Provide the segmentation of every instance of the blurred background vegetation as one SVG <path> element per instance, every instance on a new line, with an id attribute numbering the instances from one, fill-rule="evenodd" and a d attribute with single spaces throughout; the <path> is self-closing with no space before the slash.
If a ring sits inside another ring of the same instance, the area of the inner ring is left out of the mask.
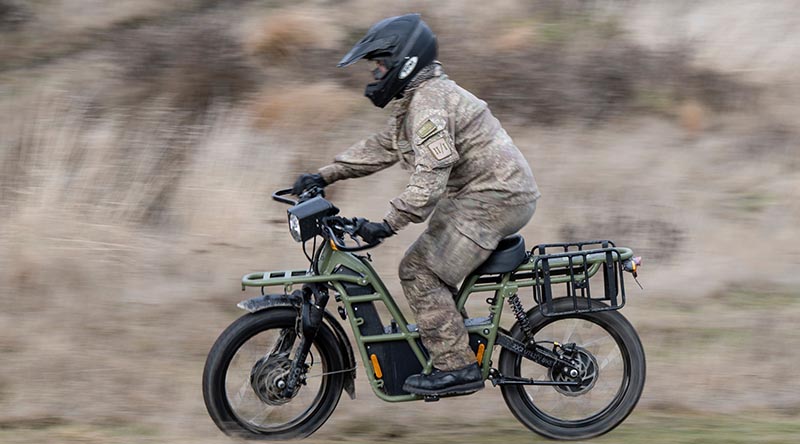
<path id="1" fill-rule="evenodd" d="M 343 71 L 334 65 L 371 24 L 384 17 L 416 10 L 439 35 L 441 61 L 450 77 L 489 103 L 531 163 L 544 196 L 533 221 L 522 231 L 529 244 L 603 237 L 634 248 L 645 260 L 642 291 L 629 284 L 629 303 L 624 311 L 641 333 L 648 357 L 648 382 L 640 405 L 629 420 L 600 443 L 629 439 L 656 442 L 797 442 L 800 437 L 800 384 L 794 373 L 800 363 L 800 227 L 800 36 L 796 2 L 743 0 L 720 2 L 479 0 L 425 2 L 213 0 L 0 0 L 0 442 L 225 442 L 205 413 L 199 384 L 203 361 L 217 334 L 239 314 L 234 303 L 253 295 L 239 292 L 239 279 L 245 272 L 303 267 L 306 261 L 286 230 L 284 207 L 268 199 L 272 190 L 290 185 L 297 174 L 321 167 L 340 151 L 381 127 L 387 115 L 361 96 L 370 75 L 364 64 Z M 431 404 L 388 405 L 377 401 L 359 372 L 359 401 L 343 399 L 336 413 L 311 441 L 490 442 L 480 435 L 487 427 L 508 443 L 538 440 L 511 417 L 494 388 L 466 398 Z M 346 215 L 379 218 L 407 181 L 407 172 L 394 168 L 367 178 L 335 184 L 328 195 Z M 403 252 L 424 227 L 416 225 L 371 253 L 394 296 L 403 301 L 395 271 Z M 363 416 L 378 413 L 381 426 Z"/>

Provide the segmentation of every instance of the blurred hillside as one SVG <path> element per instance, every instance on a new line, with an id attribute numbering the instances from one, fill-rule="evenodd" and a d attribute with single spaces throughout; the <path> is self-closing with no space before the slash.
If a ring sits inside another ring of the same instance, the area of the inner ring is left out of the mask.
<path id="1" fill-rule="evenodd" d="M 240 314 L 234 304 L 252 294 L 239 292 L 239 278 L 247 272 L 306 266 L 305 257 L 286 231 L 284 207 L 268 199 L 273 190 L 291 185 L 297 174 L 318 169 L 344 148 L 382 127 L 389 112 L 375 109 L 361 93 L 371 74 L 365 64 L 338 70 L 334 65 L 371 24 L 383 17 L 417 10 L 440 37 L 440 59 L 451 78 L 488 102 L 531 164 L 543 194 L 533 221 L 523 231 L 528 244 L 607 237 L 644 255 L 643 292 L 631 283 L 625 314 L 640 331 L 648 358 L 648 381 L 639 409 L 608 439 L 646 435 L 660 442 L 688 442 L 704 431 L 730 442 L 751 442 L 771 433 L 771 442 L 795 442 L 800 435 L 800 383 L 792 375 L 800 360 L 800 227 L 800 84 L 796 75 L 800 57 L 800 19 L 793 1 L 692 2 L 511 0 L 380 3 L 366 1 L 156 0 L 0 0 L 0 287 L 0 442 L 220 442 L 221 437 L 205 413 L 199 384 L 203 361 L 217 334 Z M 388 438 L 422 442 L 408 422 L 442 428 L 454 440 L 481 424 L 509 434 L 511 441 L 536 439 L 513 421 L 495 390 L 436 404 L 384 405 L 371 394 L 360 369 L 357 402 L 346 400 L 313 439 L 370 441 Z M 396 167 L 369 177 L 335 184 L 328 195 L 346 215 L 379 218 L 407 182 L 408 173 Z M 371 253 L 390 290 L 402 301 L 396 270 L 403 252 L 424 227 L 415 225 Z M 384 428 L 367 431 L 358 416 L 377 411 L 391 415 Z M 455 419 L 447 416 L 456 403 L 465 414 Z M 674 425 L 677 436 L 658 432 Z M 481 414 L 466 412 L 478 401 Z"/>

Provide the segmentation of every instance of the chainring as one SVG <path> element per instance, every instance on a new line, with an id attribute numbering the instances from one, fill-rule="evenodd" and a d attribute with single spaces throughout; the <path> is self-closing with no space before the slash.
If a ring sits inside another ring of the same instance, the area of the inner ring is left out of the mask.
<path id="1" fill-rule="evenodd" d="M 599 376 L 599 367 L 596 358 L 588 350 L 576 346 L 572 356 L 570 360 L 577 369 L 579 373 L 574 377 L 569 374 L 570 369 L 559 366 L 549 369 L 548 373 L 551 380 L 555 382 L 579 382 L 579 385 L 557 385 L 553 386 L 555 390 L 564 395 L 572 397 L 580 396 L 590 391 L 594 386 Z"/>
<path id="2" fill-rule="evenodd" d="M 273 355 L 271 354 L 263 357 L 256 362 L 252 368 L 250 378 L 251 386 L 258 397 L 262 402 L 272 406 L 279 406 L 288 403 L 299 391 L 301 384 L 297 384 L 291 396 L 284 396 L 284 389 L 292 363 L 288 352 Z"/>

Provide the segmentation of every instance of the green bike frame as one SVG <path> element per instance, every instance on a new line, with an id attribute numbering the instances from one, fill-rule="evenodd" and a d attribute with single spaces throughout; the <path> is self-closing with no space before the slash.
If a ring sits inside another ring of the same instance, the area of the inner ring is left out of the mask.
<path id="1" fill-rule="evenodd" d="M 396 402 L 424 399 L 416 394 L 390 395 L 381 390 L 385 382 L 378 375 L 382 373 L 372 363 L 367 348 L 369 344 L 402 341 L 406 341 L 427 374 L 432 370 L 432 364 L 419 345 L 419 332 L 409 328 L 407 320 L 367 258 L 338 250 L 327 241 L 320 252 L 318 264 L 319 274 L 314 274 L 306 270 L 296 270 L 250 273 L 242 278 L 242 287 L 266 287 L 283 286 L 285 295 L 291 293 L 293 286 L 311 283 L 328 283 L 337 293 L 336 298 L 343 306 L 351 327 L 355 341 L 373 391 L 381 400 Z M 488 377 L 492 362 L 491 357 L 500 329 L 500 320 L 506 299 L 517 294 L 519 289 L 541 284 L 541 279 L 536 278 L 535 268 L 541 268 L 542 261 L 536 255 L 532 255 L 514 271 L 502 274 L 488 282 L 477 275 L 470 275 L 463 283 L 456 297 L 457 310 L 461 310 L 470 296 L 476 293 L 494 293 L 487 301 L 489 305 L 489 315 L 484 322 L 468 324 L 466 329 L 470 335 L 479 335 L 485 343 L 485 351 L 479 361 L 484 379 Z M 547 261 L 550 269 L 580 266 L 583 271 L 578 274 L 548 277 L 549 282 L 554 284 L 585 281 L 595 275 L 607 261 L 608 251 L 590 253 L 582 257 L 557 258 Z M 365 302 L 382 303 L 397 325 L 397 332 L 372 335 L 362 335 L 359 327 L 364 321 L 354 309 L 353 304 Z M 371 285 L 375 292 L 371 294 L 359 295 L 348 294 L 344 283 L 354 284 L 364 287 Z M 618 246 L 612 253 L 612 261 L 624 261 L 632 257 L 632 250 Z M 343 267 L 356 272 L 358 276 L 336 272 Z"/>

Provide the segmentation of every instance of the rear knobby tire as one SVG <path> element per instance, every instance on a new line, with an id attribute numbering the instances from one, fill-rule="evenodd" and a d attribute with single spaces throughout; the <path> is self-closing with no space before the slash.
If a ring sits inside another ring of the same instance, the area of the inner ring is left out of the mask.
<path id="1" fill-rule="evenodd" d="M 272 308 L 243 316 L 230 325 L 220 336 L 210 351 L 206 363 L 203 376 L 203 395 L 208 412 L 215 423 L 225 434 L 247 439 L 262 439 L 279 440 L 307 437 L 319 428 L 329 417 L 339 402 L 344 382 L 344 373 L 326 374 L 344 369 L 346 365 L 335 335 L 329 326 L 323 323 L 318 332 L 314 341 L 314 358 L 324 371 L 317 376 L 322 382 L 315 382 L 319 387 L 308 408 L 292 422 L 284 424 L 271 424 L 267 427 L 261 427 L 248 422 L 235 413 L 229 399 L 237 394 L 229 393 L 226 387 L 227 373 L 232 360 L 240 348 L 249 340 L 260 333 L 275 329 L 294 328 L 298 312 L 290 308 Z M 300 386 L 298 397 L 303 390 L 311 390 L 310 387 Z M 244 383 L 242 391 L 252 390 Z M 298 398 L 293 398 L 286 405 L 293 403 Z M 272 408 L 264 404 L 265 409 Z"/>
<path id="2" fill-rule="evenodd" d="M 645 383 L 645 355 L 637 333 L 629 322 L 618 311 L 609 311 L 553 317 L 544 317 L 537 307 L 527 314 L 536 341 L 559 341 L 563 343 L 569 340 L 559 337 L 544 337 L 540 332 L 549 325 L 561 321 L 607 332 L 612 350 L 618 350 L 619 383 L 615 382 L 609 386 L 614 387 L 611 401 L 597 412 L 591 411 L 584 417 L 572 418 L 559 417 L 538 406 L 536 401 L 545 402 L 542 398 L 555 399 L 554 405 L 565 412 L 574 412 L 562 406 L 571 403 L 578 406 L 574 411 L 579 411 L 583 406 L 595 401 L 587 397 L 596 387 L 592 388 L 583 394 L 570 396 L 551 387 L 535 387 L 543 396 L 530 395 L 533 386 L 515 385 L 502 385 L 501 390 L 506 403 L 516 418 L 532 431 L 548 438 L 562 440 L 576 440 L 592 438 L 608 432 L 620 424 L 632 412 L 640 397 Z M 499 370 L 502 375 L 529 378 L 533 375 L 520 374 L 523 363 L 530 368 L 537 365 L 504 348 L 499 356 Z M 572 310 L 573 299 L 563 298 L 555 301 L 554 311 Z M 511 330 L 511 336 L 520 341 L 525 341 L 524 334 L 516 323 Z M 581 346 L 580 339 L 572 341 Z M 604 376 L 600 369 L 598 380 Z M 569 334 L 580 338 L 580 334 Z M 533 379 L 549 379 L 539 377 Z"/>

